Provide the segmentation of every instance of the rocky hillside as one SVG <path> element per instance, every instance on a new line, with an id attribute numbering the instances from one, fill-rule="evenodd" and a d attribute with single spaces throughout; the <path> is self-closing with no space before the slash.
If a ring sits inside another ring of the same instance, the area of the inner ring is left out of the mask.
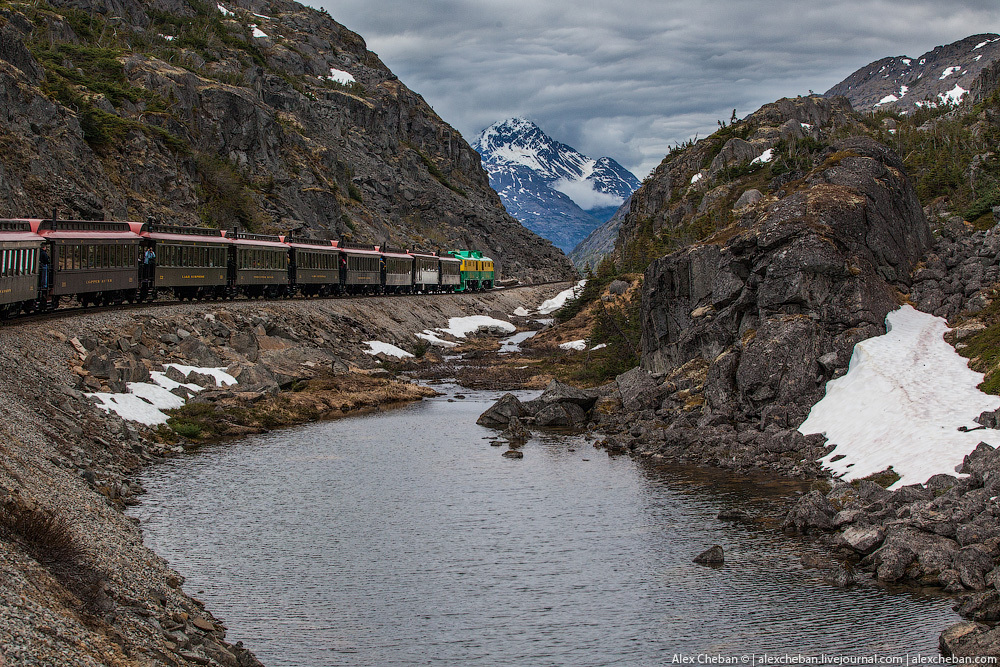
<path id="1" fill-rule="evenodd" d="M 959 103 L 971 89 L 982 71 L 1000 59 L 1000 35 L 990 33 L 971 36 L 948 45 L 939 46 L 917 58 L 901 56 L 883 58 L 861 68 L 826 92 L 826 96 L 846 96 L 856 110 L 866 112 L 881 109 L 890 109 L 904 113 L 910 113 L 919 108 Z"/>
<path id="2" fill-rule="evenodd" d="M 498 260 L 504 275 L 541 280 L 567 276 L 571 266 L 561 253 L 506 214 L 472 148 L 415 93 L 407 88 L 366 47 L 363 39 L 323 13 L 286 0 L 209 3 L 198 0 L 120 1 L 56 0 L 45 6 L 0 1 L 0 144 L 6 157 L 0 165 L 0 216 L 42 216 L 57 208 L 64 217 L 154 219 L 170 223 L 244 228 L 263 232 L 293 232 L 404 245 L 480 248 Z"/>
<path id="3" fill-rule="evenodd" d="M 629 210 L 630 200 L 627 199 L 610 219 L 592 231 L 571 251 L 569 256 L 574 265 L 581 269 L 596 267 L 602 259 L 613 252 L 615 247 L 621 225 Z"/>
<path id="4" fill-rule="evenodd" d="M 566 145 L 552 139 L 534 123 L 522 118 L 514 118 L 496 123 L 485 129 L 473 143 L 473 148 L 480 153 L 492 187 L 498 192 L 508 211 L 530 229 L 568 253 L 593 230 L 610 218 L 623 202 L 640 185 L 635 176 L 611 158 L 593 159 Z"/>
<path id="5" fill-rule="evenodd" d="M 646 271 L 643 298 L 643 367 L 665 373 L 697 360 L 705 365 L 706 379 L 701 388 L 704 414 L 746 420 L 781 415 L 781 421 L 796 426 L 822 394 L 827 378 L 845 370 L 856 342 L 884 332 L 884 315 L 898 307 L 901 297 L 895 286 L 908 283 L 911 272 L 932 242 L 929 227 L 899 157 L 871 139 L 858 137 L 834 143 L 822 155 L 819 165 L 781 196 L 745 209 L 735 224 L 703 242 L 654 261 Z"/>

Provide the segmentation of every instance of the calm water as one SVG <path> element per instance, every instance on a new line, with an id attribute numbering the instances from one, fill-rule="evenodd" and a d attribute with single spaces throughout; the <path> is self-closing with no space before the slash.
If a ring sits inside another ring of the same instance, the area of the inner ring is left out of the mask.
<path id="1" fill-rule="evenodd" d="M 523 460 L 506 460 L 488 441 L 492 432 L 473 423 L 495 394 L 466 393 L 467 400 L 434 399 L 391 411 L 268 434 L 156 465 L 143 480 L 149 492 L 132 513 L 141 518 L 147 542 L 188 579 L 184 589 L 200 598 L 228 625 L 230 641 L 242 640 L 269 666 L 386 665 L 653 665 L 669 663 L 673 654 L 791 652 L 797 654 L 936 654 L 938 632 L 958 619 L 944 600 L 889 593 L 872 586 L 839 590 L 799 564 L 810 543 L 777 537 L 769 530 L 720 522 L 714 517 L 722 507 L 741 507 L 762 513 L 787 486 L 765 486 L 698 469 L 653 467 L 624 458 L 612 458 L 579 440 L 530 441 Z M 693 557 L 716 542 L 726 548 L 726 565 L 715 569 L 691 563 Z"/>

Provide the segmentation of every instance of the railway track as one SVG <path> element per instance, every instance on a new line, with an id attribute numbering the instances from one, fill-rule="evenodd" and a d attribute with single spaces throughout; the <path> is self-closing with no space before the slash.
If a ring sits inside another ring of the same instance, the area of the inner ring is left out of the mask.
<path id="1" fill-rule="evenodd" d="M 161 300 L 94 306 L 63 306 L 51 311 L 27 314 L 0 320 L 0 328 L 8 328 L 77 316 L 98 314 L 107 312 L 138 311 L 147 309 L 196 304 L 255 303 L 284 303 L 300 301 L 318 302 L 357 299 L 408 298 L 440 298 L 449 294 L 442 293 L 425 293 L 419 294 L 346 295 L 325 297 L 287 297 L 250 299 L 243 297 L 231 300 L 217 300 L 207 299 L 183 301 L 177 299 Z M 550 281 L 541 283 L 535 283 L 495 289 L 515 289 L 519 287 L 540 287 L 563 284 L 570 281 Z M 479 292 L 457 292 L 449 295 L 473 294 L 484 294 L 494 290 Z"/>

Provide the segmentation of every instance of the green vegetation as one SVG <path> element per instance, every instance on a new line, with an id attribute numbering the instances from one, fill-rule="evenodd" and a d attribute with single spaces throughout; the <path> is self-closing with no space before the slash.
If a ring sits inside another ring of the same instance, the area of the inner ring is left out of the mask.
<path id="1" fill-rule="evenodd" d="M 199 214 L 206 226 L 222 228 L 231 228 L 237 225 L 247 231 L 254 231 L 260 228 L 265 218 L 254 198 L 251 189 L 251 185 L 235 165 L 221 157 L 202 153 L 196 156 L 195 163 L 199 181 L 198 194 L 202 204 Z"/>

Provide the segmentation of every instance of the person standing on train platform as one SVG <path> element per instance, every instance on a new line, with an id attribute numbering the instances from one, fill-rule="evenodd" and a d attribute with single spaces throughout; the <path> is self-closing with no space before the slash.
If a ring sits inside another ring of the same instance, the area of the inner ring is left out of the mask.
<path id="1" fill-rule="evenodd" d="M 154 275 L 156 259 L 156 254 L 150 246 L 146 250 L 143 256 L 143 266 L 144 280 L 152 280 Z"/>
<path id="2" fill-rule="evenodd" d="M 50 257 L 44 245 L 41 249 L 39 260 L 40 264 L 41 284 L 41 290 L 47 290 L 49 285 L 49 274 L 51 263 Z"/>

